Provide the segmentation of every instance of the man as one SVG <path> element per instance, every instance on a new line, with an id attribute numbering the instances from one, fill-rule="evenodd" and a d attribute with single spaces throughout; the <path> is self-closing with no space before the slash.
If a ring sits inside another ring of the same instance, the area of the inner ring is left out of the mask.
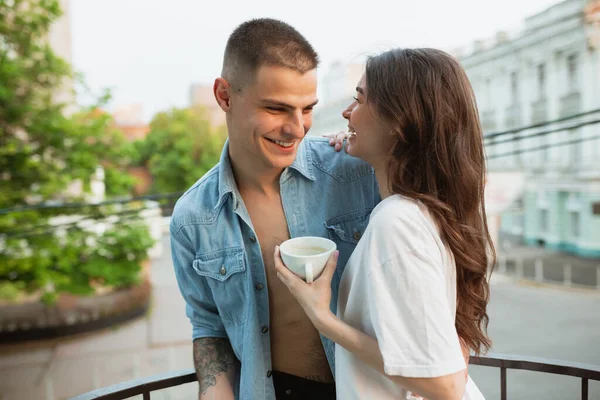
<path id="1" fill-rule="evenodd" d="M 226 46 L 221 77 L 215 79 L 214 92 L 216 100 L 225 113 L 229 137 L 218 164 L 185 193 L 177 202 L 170 227 L 173 262 L 180 289 L 186 303 L 186 312 L 193 326 L 194 362 L 200 386 L 199 399 L 334 399 L 334 344 L 320 336 L 296 301 L 275 275 L 273 256 L 274 247 L 291 237 L 306 236 L 328 237 L 335 241 L 340 251 L 338 269 L 332 281 L 332 312 L 336 311 L 337 292 L 344 266 L 366 226 L 370 212 L 380 199 L 371 166 L 340 152 L 333 152 L 326 139 L 304 139 L 312 123 L 312 110 L 316 103 L 316 82 L 317 54 L 305 38 L 289 25 L 273 19 L 258 19 L 241 24 L 230 36 Z"/>

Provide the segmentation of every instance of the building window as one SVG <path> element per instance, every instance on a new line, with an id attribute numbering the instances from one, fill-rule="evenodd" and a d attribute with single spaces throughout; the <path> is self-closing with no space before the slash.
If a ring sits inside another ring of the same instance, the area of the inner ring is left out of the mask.
<path id="1" fill-rule="evenodd" d="M 575 238 L 579 238 L 581 235 L 580 214 L 580 212 L 576 211 L 572 211 L 568 214 L 570 214 L 570 221 L 571 235 Z"/>
<path id="2" fill-rule="evenodd" d="M 546 71 L 545 64 L 539 64 L 537 68 L 537 72 L 538 88 L 539 99 L 544 99 L 545 97 L 546 75 Z"/>
<path id="3" fill-rule="evenodd" d="M 518 77 L 517 72 L 512 72 L 510 76 L 511 86 L 511 100 L 513 105 L 516 105 L 518 102 Z"/>
<path id="4" fill-rule="evenodd" d="M 524 215 L 522 211 L 514 214 L 513 215 L 513 232 L 521 234 L 523 232 L 524 228 Z"/>
<path id="5" fill-rule="evenodd" d="M 577 60 L 577 54 L 573 54 L 567 57 L 567 61 L 568 83 L 568 88 L 570 93 L 578 91 L 578 83 L 579 75 L 578 77 L 579 72 Z"/>
<path id="6" fill-rule="evenodd" d="M 484 97 L 485 95 L 486 110 L 491 110 L 493 109 L 492 86 L 492 82 L 491 78 L 487 78 L 485 81 L 485 92 Z"/>
<path id="7" fill-rule="evenodd" d="M 549 213 L 547 209 L 541 209 L 540 212 L 540 233 L 544 234 L 548 233 L 549 229 Z"/>
<path id="8" fill-rule="evenodd" d="M 579 133 L 579 129 L 572 129 L 567 131 L 569 140 L 573 143 L 569 145 L 570 156 L 569 165 L 573 168 L 577 168 L 581 161 L 581 148 L 582 144 L 577 142 L 580 136 Z"/>

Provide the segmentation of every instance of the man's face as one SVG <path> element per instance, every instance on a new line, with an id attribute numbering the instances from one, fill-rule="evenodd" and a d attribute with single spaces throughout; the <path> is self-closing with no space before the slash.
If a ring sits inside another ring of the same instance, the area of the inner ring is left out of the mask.
<path id="1" fill-rule="evenodd" d="M 312 125 L 312 109 L 317 102 L 316 91 L 317 80 L 316 69 L 303 73 L 284 67 L 262 66 L 257 71 L 253 82 L 244 86 L 241 91 L 233 91 L 231 98 L 231 108 L 228 117 L 228 124 L 231 155 L 237 159 L 242 158 L 246 160 L 245 165 L 256 165 L 256 170 L 281 169 L 288 167 L 293 163 L 300 143 Z"/>

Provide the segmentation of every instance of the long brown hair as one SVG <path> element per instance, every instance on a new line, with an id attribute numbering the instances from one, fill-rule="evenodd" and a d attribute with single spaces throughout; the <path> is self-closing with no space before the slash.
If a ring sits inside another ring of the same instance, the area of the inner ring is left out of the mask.
<path id="1" fill-rule="evenodd" d="M 389 158 L 389 187 L 391 191 L 420 201 L 426 205 L 440 228 L 442 237 L 454 255 L 457 275 L 457 306 L 455 324 L 459 337 L 478 354 L 483 349 L 488 351 L 492 343 L 487 335 L 488 316 L 486 310 L 489 299 L 489 287 L 487 277 L 488 266 L 494 265 L 495 254 L 485 218 L 484 193 L 486 171 L 482 132 L 475 97 L 467 76 L 459 62 L 445 52 L 434 49 L 394 49 L 368 59 L 366 66 L 367 101 L 381 118 L 392 125 L 393 134 L 397 137 Z"/>

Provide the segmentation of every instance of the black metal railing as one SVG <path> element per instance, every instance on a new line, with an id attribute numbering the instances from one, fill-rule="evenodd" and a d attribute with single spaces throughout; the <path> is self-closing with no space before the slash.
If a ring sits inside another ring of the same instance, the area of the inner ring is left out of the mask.
<path id="1" fill-rule="evenodd" d="M 138 395 L 143 395 L 143 400 L 150 400 L 150 393 L 159 390 L 181 385 L 192 382 L 197 381 L 196 375 L 194 369 L 185 369 L 187 370 L 176 371 L 144 378 L 133 380 L 102 388 L 73 397 L 69 400 L 89 400 L 93 399 L 102 400 L 123 400 Z"/>
<path id="2" fill-rule="evenodd" d="M 469 364 L 490 367 L 500 368 L 501 400 L 507 400 L 507 369 L 534 371 L 538 372 L 570 376 L 581 379 L 581 400 L 589 400 L 589 380 L 600 381 L 600 366 L 546 359 L 502 354 L 490 354 L 485 357 L 472 356 Z M 122 400 L 138 395 L 143 395 L 143 400 L 151 400 L 150 393 L 155 391 L 196 381 L 196 375 L 194 369 L 188 369 L 125 382 L 99 389 L 72 398 L 69 400 Z"/>
<path id="3" fill-rule="evenodd" d="M 501 354 L 490 354 L 485 357 L 480 357 L 472 356 L 469 364 L 483 366 L 500 368 L 501 400 L 507 400 L 507 369 L 532 371 L 537 372 L 555 374 L 576 377 L 581 379 L 581 400 L 589 400 L 589 380 L 600 381 L 600 366 L 540 358 Z"/>

